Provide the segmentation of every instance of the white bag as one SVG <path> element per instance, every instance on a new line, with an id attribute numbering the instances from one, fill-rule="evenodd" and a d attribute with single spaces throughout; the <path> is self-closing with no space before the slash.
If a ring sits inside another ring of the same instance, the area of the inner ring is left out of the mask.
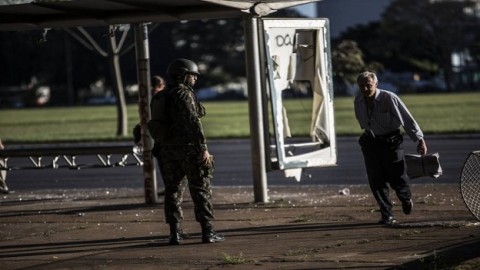
<path id="1" fill-rule="evenodd" d="M 405 160 L 407 168 L 407 174 L 411 180 L 412 179 L 427 176 L 429 176 L 433 178 L 437 178 L 443 174 L 443 171 L 440 164 L 439 160 L 439 156 L 438 152 L 433 154 L 428 154 L 423 156 L 416 154 L 405 154 Z"/>

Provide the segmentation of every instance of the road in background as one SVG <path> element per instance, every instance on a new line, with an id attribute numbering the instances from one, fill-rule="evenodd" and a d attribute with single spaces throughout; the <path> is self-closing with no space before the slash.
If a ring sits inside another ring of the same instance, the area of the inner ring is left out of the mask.
<path id="1" fill-rule="evenodd" d="M 125 167 L 103 168 L 95 168 L 76 170 L 72 170 L 64 168 L 56 169 L 34 169 L 9 171 L 7 181 L 11 190 L 67 189 L 92 188 L 143 188 L 142 168 L 138 166 L 127 166 Z M 282 171 L 273 171 L 268 173 L 268 185 L 327 185 L 336 184 L 345 185 L 366 184 L 367 182 L 363 159 L 356 137 L 341 137 L 337 139 L 338 153 L 338 166 L 330 167 L 305 169 L 300 183 L 291 178 L 285 178 Z M 246 139 L 234 139 L 230 140 L 209 140 L 209 151 L 214 155 L 216 168 L 213 186 L 240 186 L 253 185 L 252 174 L 252 166 L 250 152 L 250 141 Z M 444 173 L 439 179 L 423 178 L 412 180 L 411 183 L 458 183 L 465 160 L 472 151 L 480 150 L 480 134 L 472 135 L 439 135 L 427 137 L 427 142 L 430 153 L 440 152 L 440 160 Z M 416 144 L 412 142 L 405 136 L 405 153 L 415 153 Z M 8 166 L 20 166 L 28 164 L 27 159 L 10 158 Z M 95 163 L 96 157 L 77 157 L 77 163 Z M 160 180 L 159 187 L 163 186 Z M 134 163 L 133 158 L 129 162 Z"/>

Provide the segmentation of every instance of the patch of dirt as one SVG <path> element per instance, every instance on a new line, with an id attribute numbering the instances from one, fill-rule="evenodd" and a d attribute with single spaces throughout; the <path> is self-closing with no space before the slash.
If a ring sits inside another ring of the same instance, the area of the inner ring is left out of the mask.
<path id="1" fill-rule="evenodd" d="M 269 189 L 269 203 L 254 203 L 253 187 L 214 187 L 215 229 L 226 236 L 226 241 L 212 244 L 201 244 L 200 228 L 193 215 L 193 206 L 189 194 L 185 194 L 183 227 L 191 237 L 178 246 L 171 246 L 167 244 L 168 229 L 163 216 L 163 204 L 146 205 L 142 190 L 132 189 L 98 190 L 39 191 L 4 195 L 0 202 L 0 262 L 5 269 L 149 269 L 334 269 L 339 268 L 362 269 L 450 269 L 455 266 L 461 266 L 463 270 L 480 268 L 480 223 L 470 213 L 463 202 L 457 185 L 412 185 L 414 208 L 413 214 L 407 216 L 402 213 L 400 204 L 392 192 L 398 225 L 391 228 L 377 224 L 380 216 L 368 186 L 274 186 Z"/>

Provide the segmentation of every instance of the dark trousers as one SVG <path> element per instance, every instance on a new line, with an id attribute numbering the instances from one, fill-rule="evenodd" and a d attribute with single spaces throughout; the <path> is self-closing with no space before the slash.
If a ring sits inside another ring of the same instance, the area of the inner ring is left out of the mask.
<path id="1" fill-rule="evenodd" d="M 171 224 L 174 223 L 180 223 L 183 219 L 183 214 L 181 205 L 183 201 L 183 194 L 186 186 L 188 185 L 192 200 L 194 204 L 194 211 L 196 220 L 201 223 L 209 222 L 214 219 L 213 212 L 213 207 L 211 202 L 212 194 L 210 182 L 210 178 L 203 175 L 200 166 L 196 160 L 196 156 L 189 156 L 170 158 L 172 153 L 165 153 L 164 155 L 160 154 L 157 158 L 161 172 L 165 187 L 165 191 L 164 206 L 166 222 Z"/>
<path id="2" fill-rule="evenodd" d="M 411 197 L 410 187 L 407 183 L 408 175 L 407 177 L 403 149 L 403 138 L 399 131 L 387 136 L 379 136 L 373 137 L 365 132 L 360 138 L 359 142 L 364 157 L 369 184 L 374 197 L 379 205 L 382 218 L 385 219 L 391 216 L 393 217 L 392 204 L 389 194 L 389 186 L 395 191 L 397 196 L 401 202 L 408 201 Z"/>

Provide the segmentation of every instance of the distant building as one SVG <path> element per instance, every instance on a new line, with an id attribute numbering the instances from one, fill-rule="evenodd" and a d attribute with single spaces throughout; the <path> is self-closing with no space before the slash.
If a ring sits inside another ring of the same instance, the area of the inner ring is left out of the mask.
<path id="1" fill-rule="evenodd" d="M 358 24 L 364 24 L 375 21 L 379 21 L 382 13 L 393 0 L 323 0 L 316 3 L 316 16 L 319 18 L 328 18 L 330 22 L 330 33 L 332 38 L 338 37 L 341 33 L 349 28 Z"/>

